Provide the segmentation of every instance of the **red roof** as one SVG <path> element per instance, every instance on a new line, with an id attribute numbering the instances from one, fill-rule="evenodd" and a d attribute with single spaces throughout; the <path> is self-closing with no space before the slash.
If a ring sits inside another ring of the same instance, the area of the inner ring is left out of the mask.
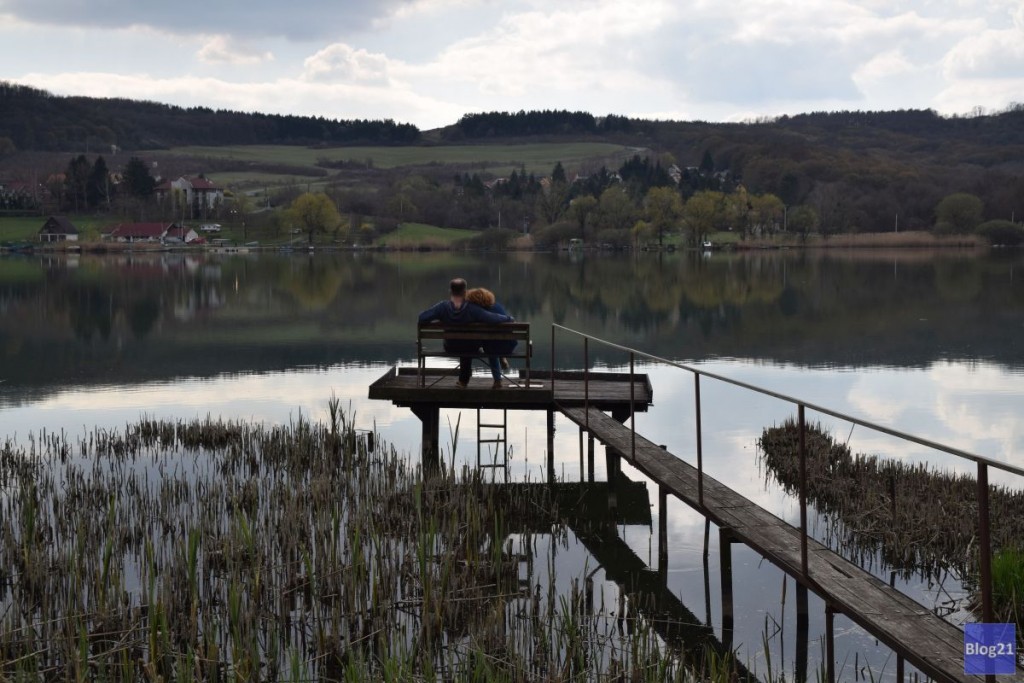
<path id="1" fill-rule="evenodd" d="M 216 190 L 220 188 L 206 178 L 194 177 L 196 178 L 185 178 L 192 186 L 196 190 Z"/>
<path id="2" fill-rule="evenodd" d="M 109 233 L 111 237 L 120 238 L 160 238 L 173 224 L 159 223 L 126 223 L 119 225 Z"/>

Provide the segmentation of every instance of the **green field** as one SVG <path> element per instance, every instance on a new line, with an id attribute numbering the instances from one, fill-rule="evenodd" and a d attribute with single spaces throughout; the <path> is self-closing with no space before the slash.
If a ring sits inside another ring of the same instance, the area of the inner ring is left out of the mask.
<path id="1" fill-rule="evenodd" d="M 419 166 L 435 164 L 452 165 L 479 172 L 485 171 L 500 175 L 510 174 L 513 169 L 525 167 L 528 172 L 547 175 L 559 160 L 568 169 L 603 163 L 616 166 L 639 150 L 616 144 L 590 142 L 569 143 L 540 143 L 516 145 L 479 145 L 311 148 L 303 146 L 259 145 L 218 147 L 210 146 L 191 146 L 174 148 L 161 154 L 202 158 L 228 159 L 249 163 L 273 163 L 297 166 L 315 167 L 318 160 L 372 162 L 373 167 L 387 169 L 408 166 Z"/>
<path id="2" fill-rule="evenodd" d="M 398 248 L 413 246 L 448 246 L 455 242 L 473 237 L 479 233 L 475 231 L 445 228 L 419 223 L 402 223 L 397 230 L 376 240 L 375 244 Z"/>

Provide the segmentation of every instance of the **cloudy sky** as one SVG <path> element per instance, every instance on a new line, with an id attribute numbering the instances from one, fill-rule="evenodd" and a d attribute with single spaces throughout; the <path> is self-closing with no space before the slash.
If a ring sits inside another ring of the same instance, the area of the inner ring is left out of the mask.
<path id="1" fill-rule="evenodd" d="M 0 0 L 0 77 L 62 94 L 127 97 L 179 104 L 339 118 L 392 118 L 428 129 L 453 123 L 465 112 L 555 108 L 659 118 L 722 121 L 818 110 L 930 108 L 949 114 L 997 110 L 1024 99 L 1024 0 L 301 0 L 295 3 L 260 0 L 177 0 L 173 3 L 130 0 Z"/>

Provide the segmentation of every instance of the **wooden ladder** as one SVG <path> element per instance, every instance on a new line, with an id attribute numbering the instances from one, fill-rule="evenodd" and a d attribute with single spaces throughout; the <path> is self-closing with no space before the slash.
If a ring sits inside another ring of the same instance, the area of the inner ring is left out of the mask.
<path id="1" fill-rule="evenodd" d="M 501 409 L 501 422 L 484 422 L 483 408 L 477 408 L 477 468 L 504 468 L 507 476 L 508 460 L 508 438 L 507 409 Z M 487 452 L 490 452 L 490 444 L 494 446 L 493 457 L 490 462 L 483 462 L 484 444 L 488 444 Z M 491 432 L 485 432 L 485 430 L 496 430 Z"/>

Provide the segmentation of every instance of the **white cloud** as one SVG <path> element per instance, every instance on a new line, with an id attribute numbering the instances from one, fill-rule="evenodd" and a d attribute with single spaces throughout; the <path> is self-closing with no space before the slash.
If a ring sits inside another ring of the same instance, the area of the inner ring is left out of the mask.
<path id="1" fill-rule="evenodd" d="M 344 43 L 336 43 L 321 50 L 304 61 L 303 80 L 323 82 L 352 82 L 368 84 L 383 84 L 388 82 L 389 60 L 384 54 L 370 53 L 363 49 L 356 50 Z"/>
<path id="2" fill-rule="evenodd" d="M 679 119 L 736 120 L 812 110 L 934 108 L 944 113 L 964 113 L 979 105 L 994 110 L 1021 99 L 1024 58 L 1024 7 L 1019 0 L 962 0 L 954 4 L 907 0 L 737 0 L 731 4 L 707 0 L 589 0 L 564 0 L 556 4 L 540 0 L 395 0 L 336 3 L 316 0 L 285 10 L 265 2 L 232 0 L 201 7 L 192 0 L 173 6 L 98 0 L 87 11 L 71 0 L 0 0 L 0 11 L 15 22 L 0 24 L 0 39 L 13 55 L 29 55 L 38 43 L 63 45 L 65 50 L 6 63 L 7 74 L 46 74 L 38 80 L 17 79 L 62 94 L 136 95 L 181 104 L 343 117 L 349 112 L 372 117 L 387 116 L 426 127 L 450 124 L 469 111 L 562 108 Z M 78 74 L 66 74 L 72 53 Z M 108 44 L 108 51 L 92 51 L 86 45 Z M 121 54 L 133 54 L 128 72 Z"/>
<path id="3" fill-rule="evenodd" d="M 229 36 L 221 35 L 214 35 L 209 38 L 198 51 L 197 55 L 200 61 L 208 63 L 224 63 L 236 65 L 251 65 L 274 60 L 274 54 L 268 51 L 261 52 L 249 46 L 236 44 Z"/>
<path id="4" fill-rule="evenodd" d="M 990 30 L 966 37 L 950 50 L 943 61 L 943 73 L 950 80 L 981 78 L 1015 78 L 1024 72 L 1024 27 L 1017 27 L 1007 30 Z"/>

